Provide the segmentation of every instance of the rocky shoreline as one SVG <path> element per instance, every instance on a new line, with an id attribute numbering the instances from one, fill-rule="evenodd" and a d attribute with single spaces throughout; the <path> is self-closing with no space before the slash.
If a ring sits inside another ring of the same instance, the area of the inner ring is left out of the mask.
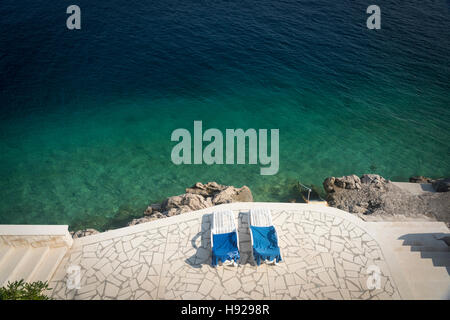
<path id="1" fill-rule="evenodd" d="M 235 202 L 253 202 L 253 197 L 250 189 L 246 186 L 239 188 L 232 186 L 221 185 L 215 182 L 211 182 L 204 184 L 198 182 L 193 186 L 186 189 L 186 193 L 181 195 L 169 197 L 160 204 L 152 204 L 146 209 L 142 218 L 134 219 L 128 223 L 128 226 L 151 221 L 184 213 L 199 210 L 221 204 Z"/>
<path id="2" fill-rule="evenodd" d="M 253 196 L 250 189 L 246 186 L 239 188 L 232 186 L 221 185 L 215 182 L 208 182 L 206 185 L 199 182 L 193 186 L 186 189 L 186 193 L 179 195 L 170 197 L 166 199 L 161 203 L 150 204 L 144 212 L 142 217 L 131 220 L 126 226 L 130 226 L 176 215 L 184 213 L 198 210 L 226 203 L 237 202 L 253 202 Z M 95 234 L 100 232 L 94 229 L 85 229 L 71 232 L 73 238 L 77 238 Z"/>
<path id="3" fill-rule="evenodd" d="M 365 174 L 360 177 L 354 175 L 339 177 L 329 177 L 324 180 L 323 187 L 327 195 L 326 199 L 329 206 L 335 207 L 354 214 L 367 221 L 402 221 L 415 219 L 444 221 L 450 228 L 450 186 L 450 179 L 441 179 L 435 180 L 424 177 L 411 177 L 409 182 L 431 184 L 436 192 L 432 192 L 416 195 L 403 190 L 388 180 L 376 174 Z M 127 223 L 127 227 L 134 225 L 202 209 L 225 203 L 240 202 L 253 202 L 253 196 L 251 190 L 246 186 L 239 188 L 232 186 L 221 185 L 215 182 L 209 182 L 205 184 L 198 182 L 193 186 L 186 189 L 186 193 L 168 198 L 161 203 L 155 203 L 148 206 L 142 217 L 134 219 Z M 74 239 L 99 233 L 96 229 L 85 229 L 71 232 Z"/>
<path id="4" fill-rule="evenodd" d="M 356 215 L 367 221 L 404 221 L 417 219 L 437 221 L 443 221 L 450 227 L 450 179 L 441 179 L 435 180 L 423 177 L 411 177 L 409 182 L 430 184 L 435 192 L 424 192 L 420 194 L 414 194 L 404 190 L 388 180 L 378 175 L 370 174 L 365 174 L 360 177 L 354 175 L 339 177 L 331 177 L 324 179 L 323 186 L 327 194 L 327 199 L 328 205 L 341 209 Z"/>

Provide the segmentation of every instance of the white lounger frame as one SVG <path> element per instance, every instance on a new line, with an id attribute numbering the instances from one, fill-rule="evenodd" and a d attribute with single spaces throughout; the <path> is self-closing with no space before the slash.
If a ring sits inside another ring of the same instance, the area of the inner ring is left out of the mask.
<path id="1" fill-rule="evenodd" d="M 234 213 L 230 210 L 226 210 L 222 211 L 213 211 L 213 219 L 211 231 L 211 251 L 213 247 L 213 234 L 221 234 L 226 233 L 235 232 L 237 237 L 237 244 L 238 250 L 240 250 L 239 245 L 239 237 L 236 226 L 235 221 Z M 224 266 L 236 266 L 239 264 L 233 260 L 228 260 L 221 263 Z"/>
<path id="2" fill-rule="evenodd" d="M 251 240 L 252 253 L 253 255 L 253 237 L 252 232 L 250 228 L 250 226 L 262 227 L 266 227 L 273 226 L 273 224 L 271 214 L 269 209 L 265 208 L 254 208 L 252 209 L 251 209 L 248 215 L 248 220 L 250 236 Z M 267 260 L 263 261 L 267 264 L 273 265 L 277 265 L 278 263 L 275 258 L 274 260 L 270 261 Z M 281 256 L 281 251 L 280 254 Z"/>

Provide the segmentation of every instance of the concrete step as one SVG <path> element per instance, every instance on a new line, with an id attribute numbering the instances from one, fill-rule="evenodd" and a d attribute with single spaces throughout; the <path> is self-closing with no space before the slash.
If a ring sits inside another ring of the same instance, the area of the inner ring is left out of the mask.
<path id="1" fill-rule="evenodd" d="M 38 269 L 41 263 L 46 257 L 47 253 L 50 249 L 47 247 L 41 247 L 37 248 L 30 248 L 27 253 L 25 257 L 21 260 L 20 264 L 16 266 L 15 270 L 11 273 L 7 280 L 12 282 L 18 280 L 22 279 L 27 282 L 31 277 L 34 271 Z"/>
<path id="2" fill-rule="evenodd" d="M 0 268 L 4 260 L 6 260 L 7 255 L 12 251 L 12 248 L 9 246 L 0 246 Z"/>
<path id="3" fill-rule="evenodd" d="M 394 251 L 399 252 L 446 252 L 450 254 L 450 247 L 446 246 L 400 246 L 396 248 L 394 248 Z"/>
<path id="4" fill-rule="evenodd" d="M 427 269 L 429 273 L 440 273 L 435 268 L 441 268 L 446 271 L 447 264 L 445 264 L 447 257 L 447 252 L 429 252 L 424 254 L 424 252 L 397 252 L 397 256 L 402 265 L 409 270 L 417 269 L 424 273 Z"/>
<path id="5" fill-rule="evenodd" d="M 428 252 L 424 251 L 426 252 L 421 252 L 421 257 L 424 259 L 430 259 L 432 262 L 434 266 L 442 266 L 450 268 L 450 253 L 446 252 L 440 252 L 432 251 Z"/>
<path id="6" fill-rule="evenodd" d="M 450 268 L 450 251 L 448 247 L 435 246 L 431 247 L 425 246 L 416 246 L 412 247 L 406 246 L 402 246 L 393 250 L 397 252 L 398 256 L 413 264 L 417 264 L 433 266 L 441 266 Z"/>
<path id="7" fill-rule="evenodd" d="M 448 260 L 450 253 L 446 251 L 419 251 L 427 249 L 427 246 L 403 247 L 397 248 L 396 253 L 400 269 L 402 270 L 402 275 L 407 281 L 414 294 L 414 299 L 449 299 L 450 279 L 449 275 L 450 265 Z M 437 246 L 432 246 L 432 250 L 443 250 L 443 247 Z M 408 251 L 408 249 L 413 249 L 418 251 Z"/>
<path id="8" fill-rule="evenodd" d="M 448 252 L 450 255 L 450 247 L 446 246 L 438 246 L 440 247 L 435 246 L 429 247 L 431 246 L 412 246 L 411 248 L 410 246 L 410 251 L 423 252 Z"/>
<path id="9" fill-rule="evenodd" d="M 419 183 L 399 182 L 392 182 L 393 184 L 403 190 L 415 195 L 420 195 L 425 194 L 434 193 L 436 192 L 432 186 L 432 184 L 426 183 Z"/>
<path id="10" fill-rule="evenodd" d="M 26 256 L 30 249 L 27 247 L 18 247 L 16 248 L 12 248 L 12 251 L 7 254 L 4 258 L 0 267 L 0 287 L 7 284 L 7 280 L 21 262 Z"/>
<path id="11" fill-rule="evenodd" d="M 48 281 L 51 277 L 55 271 L 68 249 L 65 247 L 58 248 L 51 248 L 37 270 L 33 274 L 30 278 L 29 282 L 42 281 Z"/>
<path id="12" fill-rule="evenodd" d="M 443 279 L 450 280 L 448 271 L 445 266 L 434 265 L 431 259 L 421 259 L 423 260 L 418 260 L 406 262 L 402 263 L 404 272 L 406 274 L 412 274 L 410 275 L 419 274 L 426 275 L 426 278 L 422 277 L 425 282 L 430 280 L 437 279 Z M 419 281 L 417 277 L 413 277 L 414 281 Z"/>
<path id="13" fill-rule="evenodd" d="M 418 246 L 432 247 L 449 248 L 449 246 L 442 240 L 438 240 L 446 236 L 446 234 L 442 233 L 437 233 L 435 234 L 415 234 L 411 235 L 406 238 L 399 240 L 402 241 L 403 246 L 417 247 Z"/>
<path id="14" fill-rule="evenodd" d="M 409 285 L 413 290 L 416 299 L 449 299 L 450 277 L 447 268 L 436 266 L 430 267 L 421 263 L 412 264 L 404 265 L 404 271 L 403 276 L 407 278 Z"/>
<path id="15" fill-rule="evenodd" d="M 422 257 L 422 252 L 418 251 L 400 251 L 402 252 L 398 252 L 398 257 L 400 257 L 403 261 L 407 263 L 420 264 L 420 265 L 432 267 L 433 265 L 430 260 Z"/>
<path id="16" fill-rule="evenodd" d="M 449 286 L 449 282 L 446 283 L 441 280 L 443 279 L 429 279 L 426 281 L 412 281 L 410 284 L 412 288 L 415 292 L 415 299 L 433 299 L 433 300 L 437 299 L 450 300 Z"/>

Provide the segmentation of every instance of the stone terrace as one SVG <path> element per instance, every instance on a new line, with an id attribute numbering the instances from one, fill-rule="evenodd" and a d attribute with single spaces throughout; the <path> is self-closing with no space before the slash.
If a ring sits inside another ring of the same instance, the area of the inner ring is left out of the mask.
<path id="1" fill-rule="evenodd" d="M 376 239 L 385 227 L 382 223 L 367 223 L 346 212 L 320 205 L 282 204 L 233 203 L 103 233 L 74 240 L 73 246 L 60 265 L 50 283 L 53 299 L 390 299 L 417 298 L 404 275 L 395 262 L 395 254 L 385 236 L 383 248 Z M 276 266 L 256 266 L 252 257 L 249 231 L 247 223 L 249 208 L 258 205 L 269 206 L 278 235 L 283 261 Z M 222 210 L 229 208 L 235 213 L 238 225 L 241 263 L 238 267 L 211 267 L 210 227 L 213 210 Z M 66 269 L 72 265 L 79 265 L 81 269 L 81 289 L 68 289 L 66 285 L 67 278 Z M 367 267 L 376 265 L 381 272 L 381 288 L 372 290 L 367 289 Z M 427 223 L 437 231 L 448 231 L 442 223 Z M 448 277 L 444 285 L 450 288 Z"/>

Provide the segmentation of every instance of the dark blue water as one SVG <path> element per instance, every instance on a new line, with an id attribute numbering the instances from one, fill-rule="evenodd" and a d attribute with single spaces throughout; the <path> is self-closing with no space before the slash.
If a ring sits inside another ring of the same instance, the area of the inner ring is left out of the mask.
<path id="1" fill-rule="evenodd" d="M 296 182 L 319 185 L 326 176 L 374 172 L 394 180 L 405 181 L 410 175 L 450 176 L 450 59 L 450 1 L 376 1 L 382 12 L 382 30 L 366 29 L 367 1 L 170 1 L 68 1 L 48 2 L 2 0 L 0 6 L 0 223 L 70 224 L 74 228 L 82 227 L 109 228 L 140 214 L 148 203 L 179 193 L 197 181 L 250 186 L 257 201 L 287 201 Z M 202 120 L 204 128 L 280 129 L 280 170 L 275 176 L 260 176 L 258 165 L 174 165 L 170 160 L 172 131 L 178 128 L 193 130 L 193 120 Z M 81 7 L 82 30 L 70 31 L 66 28 L 66 7 L 75 3 Z"/>

